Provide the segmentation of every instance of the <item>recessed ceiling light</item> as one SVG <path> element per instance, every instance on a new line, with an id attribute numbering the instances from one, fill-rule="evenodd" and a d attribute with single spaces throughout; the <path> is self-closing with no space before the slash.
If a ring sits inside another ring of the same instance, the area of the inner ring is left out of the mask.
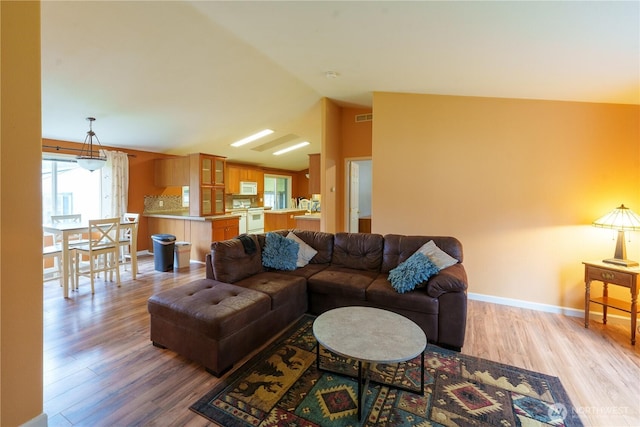
<path id="1" fill-rule="evenodd" d="M 325 77 L 328 79 L 336 79 L 338 77 L 338 73 L 334 71 L 328 71 L 325 73 Z"/>
<path id="2" fill-rule="evenodd" d="M 274 152 L 273 155 L 280 155 L 293 150 L 309 145 L 310 143 L 306 141 L 294 145 L 281 150 Z"/>
<path id="3" fill-rule="evenodd" d="M 230 144 L 231 146 L 238 147 L 246 144 L 273 133 L 274 131 L 270 129 L 266 129 L 254 134 Z"/>

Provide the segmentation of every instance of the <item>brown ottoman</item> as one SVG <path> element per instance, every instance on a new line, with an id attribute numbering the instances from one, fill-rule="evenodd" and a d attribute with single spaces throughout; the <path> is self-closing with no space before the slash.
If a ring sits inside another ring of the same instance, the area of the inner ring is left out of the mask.
<path id="1" fill-rule="evenodd" d="M 215 376 L 220 376 L 236 362 L 264 343 L 265 338 L 260 325 L 261 320 L 270 312 L 271 304 L 270 297 L 261 292 L 209 279 L 203 279 L 153 295 L 148 300 L 148 310 L 150 314 L 150 338 L 155 346 L 170 349 L 183 356 L 202 365 Z"/>

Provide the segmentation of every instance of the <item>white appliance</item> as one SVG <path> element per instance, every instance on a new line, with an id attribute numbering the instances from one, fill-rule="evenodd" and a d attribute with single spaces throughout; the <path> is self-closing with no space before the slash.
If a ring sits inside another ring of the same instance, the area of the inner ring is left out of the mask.
<path id="1" fill-rule="evenodd" d="M 240 215 L 239 222 L 239 234 L 243 234 L 247 233 L 248 217 L 248 209 L 252 202 L 248 199 L 234 199 L 232 202 L 232 208 L 227 211 L 234 214 Z"/>
<path id="2" fill-rule="evenodd" d="M 237 212 L 233 212 L 234 214 L 238 214 L 240 215 L 239 222 L 239 234 L 243 234 L 247 233 L 247 220 L 248 212 L 245 210 L 238 210 Z"/>
<path id="3" fill-rule="evenodd" d="M 257 195 L 257 182 L 241 181 L 240 184 L 240 195 Z"/>
<path id="4" fill-rule="evenodd" d="M 251 234 L 255 234 L 264 233 L 264 208 L 249 208 L 247 211 L 247 233 Z"/>

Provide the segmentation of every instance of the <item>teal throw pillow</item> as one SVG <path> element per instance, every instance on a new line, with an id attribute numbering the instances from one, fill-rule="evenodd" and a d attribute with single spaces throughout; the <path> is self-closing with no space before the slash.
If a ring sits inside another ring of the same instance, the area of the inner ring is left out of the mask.
<path id="1" fill-rule="evenodd" d="M 389 272 L 388 279 L 395 290 L 400 294 L 411 291 L 415 289 L 417 285 L 427 280 L 431 277 L 439 273 L 439 268 L 426 256 L 420 252 L 416 252 L 403 262 Z"/>
<path id="2" fill-rule="evenodd" d="M 264 267 L 280 270 L 295 270 L 298 257 L 299 244 L 293 240 L 287 238 L 279 234 L 269 232 L 266 236 L 266 242 L 262 254 L 262 263 Z"/>

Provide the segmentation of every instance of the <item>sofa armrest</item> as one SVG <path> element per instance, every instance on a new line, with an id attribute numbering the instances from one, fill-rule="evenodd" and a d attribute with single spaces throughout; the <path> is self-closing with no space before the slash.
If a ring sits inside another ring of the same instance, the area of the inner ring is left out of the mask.
<path id="1" fill-rule="evenodd" d="M 435 276 L 429 279 L 427 283 L 427 294 L 434 298 L 439 298 L 442 294 L 450 292 L 465 292 L 468 286 L 466 272 L 462 264 L 459 263 L 442 270 Z"/>

